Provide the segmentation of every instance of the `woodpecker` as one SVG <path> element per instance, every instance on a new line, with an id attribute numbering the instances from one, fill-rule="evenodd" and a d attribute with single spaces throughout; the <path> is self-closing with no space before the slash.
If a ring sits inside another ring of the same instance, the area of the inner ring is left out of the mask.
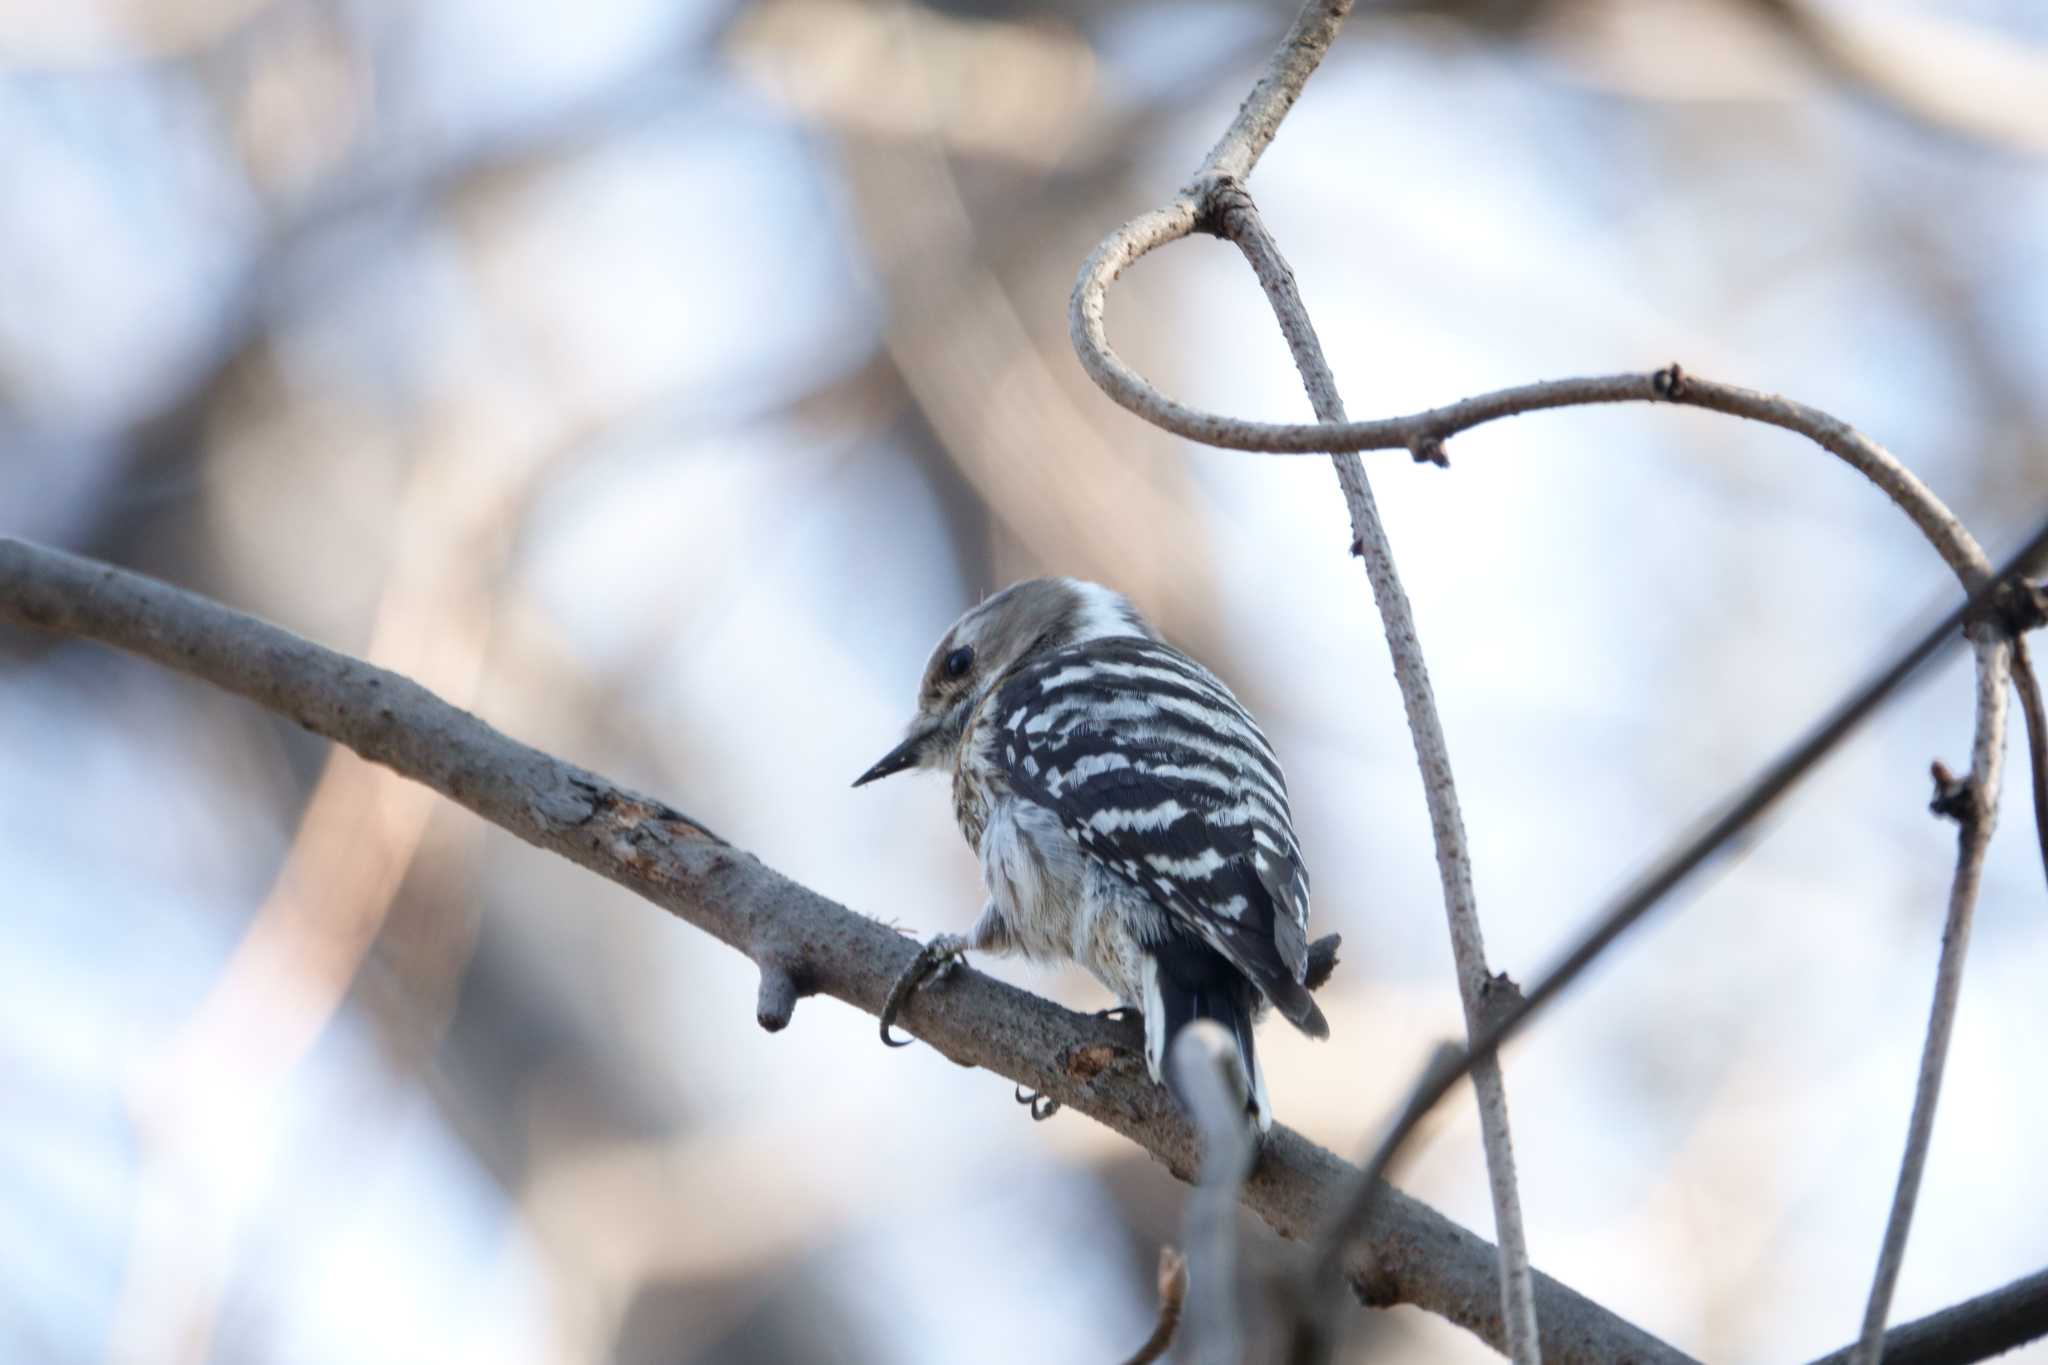
<path id="1" fill-rule="evenodd" d="M 1043 962 L 1077 961 L 1144 1021 L 1146 1067 L 1155 1081 L 1170 1083 L 1166 1059 L 1178 1030 L 1199 1017 L 1217 1020 L 1234 1038 L 1246 1084 L 1246 1112 L 1261 1133 L 1271 1127 L 1271 1109 L 1252 1039 L 1255 1016 L 1268 1001 L 1305 1034 L 1326 1039 L 1328 1026 L 1306 987 L 1309 883 L 1296 840 L 1281 765 L 1256 723 L 1220 679 L 1162 639 L 1124 596 L 1097 584 L 1065 577 L 1015 583 L 969 611 L 950 627 L 930 655 L 906 738 L 854 782 L 855 787 L 915 767 L 951 771 L 956 821 L 979 857 L 988 901 L 969 934 L 936 937 L 899 987 L 968 951 L 1018 953 Z"/>

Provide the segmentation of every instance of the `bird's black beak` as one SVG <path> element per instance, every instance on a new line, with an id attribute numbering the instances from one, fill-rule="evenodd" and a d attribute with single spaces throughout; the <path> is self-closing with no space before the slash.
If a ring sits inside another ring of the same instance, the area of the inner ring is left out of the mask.
<path id="1" fill-rule="evenodd" d="M 857 787 L 911 768 L 918 764 L 922 747 L 931 738 L 928 731 L 915 731 L 853 782 L 852 786 Z"/>

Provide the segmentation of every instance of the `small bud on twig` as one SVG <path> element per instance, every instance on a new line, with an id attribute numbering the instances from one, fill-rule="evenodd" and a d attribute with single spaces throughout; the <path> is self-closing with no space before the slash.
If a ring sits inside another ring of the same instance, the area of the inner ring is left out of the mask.
<path id="1" fill-rule="evenodd" d="M 1977 815 L 1976 785 L 1968 776 L 1958 777 L 1938 759 L 1931 763 L 1931 775 L 1935 791 L 1929 807 L 1934 814 L 1953 819 L 1961 823 L 1972 823 Z"/>

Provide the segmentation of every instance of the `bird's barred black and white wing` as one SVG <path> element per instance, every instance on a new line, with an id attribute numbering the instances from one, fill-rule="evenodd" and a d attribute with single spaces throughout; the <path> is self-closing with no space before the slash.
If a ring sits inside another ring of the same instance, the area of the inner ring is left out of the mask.
<path id="1" fill-rule="evenodd" d="M 1241 972 L 1292 1022 L 1318 1037 L 1328 1028 L 1305 987 L 1309 884 L 1293 831 L 1284 780 L 1274 752 L 1250 716 L 1218 679 L 1176 649 L 1145 637 L 1115 637 L 1058 649 L 1018 670 L 991 699 L 983 724 L 991 728 L 986 750 L 1019 794 L 1052 810 L 1083 851 L 1147 894 L 1176 926 L 1205 942 Z"/>

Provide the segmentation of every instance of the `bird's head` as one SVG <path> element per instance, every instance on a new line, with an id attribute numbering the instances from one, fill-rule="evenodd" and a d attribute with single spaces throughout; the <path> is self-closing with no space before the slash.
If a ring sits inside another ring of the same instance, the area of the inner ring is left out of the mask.
<path id="1" fill-rule="evenodd" d="M 917 708 L 903 741 L 854 781 L 855 787 L 912 768 L 948 768 L 953 764 L 974 709 L 1014 670 L 1050 652 L 1092 640 L 1119 636 L 1158 637 L 1126 597 L 1098 584 L 1069 578 L 1039 578 L 1016 583 L 969 610 L 946 631 L 932 651 L 917 693 Z"/>

